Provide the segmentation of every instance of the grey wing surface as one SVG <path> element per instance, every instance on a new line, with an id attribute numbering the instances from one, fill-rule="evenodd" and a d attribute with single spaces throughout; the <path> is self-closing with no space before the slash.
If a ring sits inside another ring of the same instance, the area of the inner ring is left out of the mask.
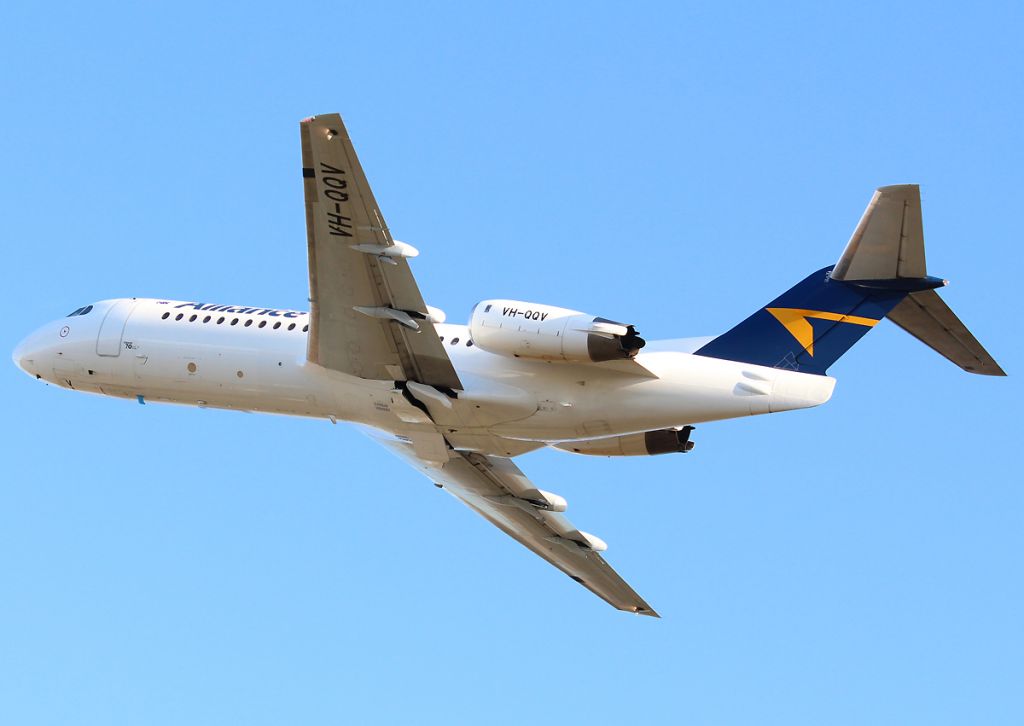
<path id="1" fill-rule="evenodd" d="M 578 529 L 563 515 L 549 508 L 558 508 L 558 498 L 538 489 L 510 459 L 449 450 L 447 462 L 428 462 L 417 456 L 412 443 L 371 435 L 494 525 L 617 609 L 655 617 L 660 617 L 598 553 L 606 546 L 598 539 Z"/>
<path id="2" fill-rule="evenodd" d="M 437 387 L 457 390 L 463 387 L 434 328 L 426 319 L 429 313 L 406 259 L 412 248 L 393 239 L 370 188 L 342 120 L 338 113 L 307 118 L 300 123 L 307 228 L 311 309 L 307 359 L 324 367 L 363 378 L 382 380 L 411 380 Z"/>

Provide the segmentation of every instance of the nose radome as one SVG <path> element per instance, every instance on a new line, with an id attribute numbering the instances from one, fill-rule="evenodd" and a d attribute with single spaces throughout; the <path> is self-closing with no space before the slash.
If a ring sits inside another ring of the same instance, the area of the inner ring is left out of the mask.
<path id="1" fill-rule="evenodd" d="M 22 340 L 15 348 L 12 354 L 12 359 L 15 364 L 27 374 L 33 377 L 38 377 L 38 374 L 36 361 L 38 349 L 33 340 L 36 336 L 33 334 Z"/>
<path id="2" fill-rule="evenodd" d="M 27 373 L 30 373 L 26 367 L 26 365 L 28 358 L 26 341 L 21 341 L 15 348 L 12 354 L 12 359 L 15 365 Z"/>

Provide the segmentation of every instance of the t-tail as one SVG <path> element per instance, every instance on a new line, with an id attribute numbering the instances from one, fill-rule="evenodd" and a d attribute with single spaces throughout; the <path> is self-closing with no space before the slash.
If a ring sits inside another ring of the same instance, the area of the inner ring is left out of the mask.
<path id="1" fill-rule="evenodd" d="M 947 282 L 928 275 L 926 269 L 919 186 L 901 185 L 878 188 L 838 262 L 812 274 L 724 334 L 704 345 L 695 354 L 821 375 L 874 326 L 885 317 L 969 373 L 1003 376 L 1003 370 L 935 292 Z"/>

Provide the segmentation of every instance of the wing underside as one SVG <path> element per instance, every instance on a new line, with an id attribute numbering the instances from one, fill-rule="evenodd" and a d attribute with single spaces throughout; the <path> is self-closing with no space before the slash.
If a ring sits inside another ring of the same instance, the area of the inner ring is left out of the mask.
<path id="1" fill-rule="evenodd" d="M 548 508 L 557 499 L 537 488 L 510 459 L 479 454 L 450 451 L 446 462 L 428 462 L 416 456 L 413 444 L 374 435 L 379 441 L 406 460 L 447 491 L 507 534 L 619 610 L 657 617 L 656 613 L 599 554 L 605 543 L 572 525 L 565 516 Z"/>

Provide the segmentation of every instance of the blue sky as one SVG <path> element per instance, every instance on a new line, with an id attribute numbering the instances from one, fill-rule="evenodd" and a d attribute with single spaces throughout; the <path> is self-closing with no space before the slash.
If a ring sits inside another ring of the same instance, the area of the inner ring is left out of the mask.
<path id="1" fill-rule="evenodd" d="M 551 302 L 634 323 L 649 339 L 722 332 L 805 275 L 836 260 L 875 186 L 921 183 L 930 273 L 953 280 L 944 297 L 1011 375 L 1004 380 L 969 376 L 890 325 L 880 325 L 830 371 L 840 380 L 832 402 L 816 410 L 699 426 L 692 455 L 609 461 L 539 451 L 518 462 L 540 486 L 567 496 L 574 522 L 609 541 L 608 559 L 664 617 L 658 621 L 618 613 L 516 545 L 354 430 L 321 422 L 135 404 L 42 387 L 10 365 L 1 370 L 3 473 L 0 493 L 0 722 L 15 724 L 433 723 L 1008 724 L 1024 722 L 1024 607 L 1018 419 L 1024 364 L 1014 287 L 1020 270 L 1024 16 L 1018 4 L 908 3 L 699 5 L 598 3 L 217 5 L 181 2 L 159 7 L 9 2 L 0 13 L 1 199 L 5 244 L 0 340 L 10 349 L 35 326 L 99 298 L 138 295 L 303 308 L 307 292 L 298 120 L 313 113 L 342 112 L 393 232 L 422 250 L 413 267 L 427 300 L 460 321 L 479 298 L 504 297 Z"/>

